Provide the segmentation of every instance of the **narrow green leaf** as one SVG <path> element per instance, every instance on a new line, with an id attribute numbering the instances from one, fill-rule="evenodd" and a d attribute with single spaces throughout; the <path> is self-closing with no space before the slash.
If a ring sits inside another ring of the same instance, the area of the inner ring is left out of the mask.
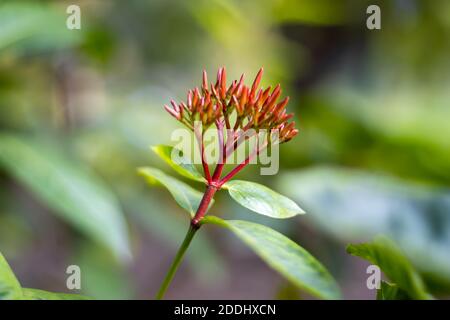
<path id="1" fill-rule="evenodd" d="M 0 165 L 19 181 L 25 185 L 56 213 L 79 230 L 112 250 L 119 258 L 128 259 L 130 255 L 128 235 L 125 221 L 116 198 L 109 190 L 95 175 L 80 164 L 74 161 L 67 156 L 63 156 L 63 152 L 53 146 L 28 138 L 7 134 L 0 134 Z"/>
<path id="2" fill-rule="evenodd" d="M 161 171 L 155 168 L 148 167 L 138 168 L 138 173 L 144 177 L 151 184 L 159 183 L 168 189 L 171 194 L 175 200 L 181 207 L 187 211 L 193 216 L 195 213 L 201 201 L 203 194 L 184 183 L 172 177 L 165 174 Z"/>
<path id="3" fill-rule="evenodd" d="M 206 182 L 205 178 L 202 175 L 191 161 L 182 155 L 182 151 L 175 148 L 171 146 L 165 145 L 158 145 L 151 148 L 157 155 L 173 168 L 176 172 L 185 177 L 189 179 L 201 182 Z"/>
<path id="4" fill-rule="evenodd" d="M 425 286 L 419 274 L 397 246 L 389 239 L 382 236 L 380 236 L 375 238 L 373 242 L 369 243 L 355 244 L 351 244 L 347 246 L 347 252 L 352 255 L 362 258 L 380 267 L 380 268 L 389 279 L 408 294 L 413 299 L 431 299 L 430 295 L 426 291 Z"/>
<path id="5" fill-rule="evenodd" d="M 305 213 L 294 201 L 276 192 L 265 186 L 252 182 L 237 180 L 228 181 L 223 187 L 227 189 L 232 198 L 245 207 L 260 214 L 274 218 L 283 219 L 292 217 L 296 215 Z"/>
<path id="6" fill-rule="evenodd" d="M 0 252 L 0 300 L 14 300 L 22 298 L 22 291 L 20 284 L 3 255 Z"/>
<path id="7" fill-rule="evenodd" d="M 91 298 L 84 296 L 76 294 L 57 293 L 36 289 L 27 288 L 23 288 L 22 290 L 23 294 L 23 300 L 90 300 Z"/>
<path id="8" fill-rule="evenodd" d="M 262 225 L 246 221 L 236 220 L 223 220 L 214 216 L 206 216 L 201 223 L 209 223 L 218 225 L 226 228 L 230 230 L 234 233 L 263 259 L 267 264 L 285 277 L 299 287 L 320 298 L 329 299 L 337 299 L 341 296 L 338 286 L 333 278 L 321 263 L 316 260 L 310 253 L 282 234 L 272 229 Z"/>
<path id="9" fill-rule="evenodd" d="M 377 300 L 406 300 L 410 299 L 407 293 L 401 289 L 395 284 L 391 284 L 384 281 L 381 281 L 381 285 L 380 289 L 377 290 Z"/>

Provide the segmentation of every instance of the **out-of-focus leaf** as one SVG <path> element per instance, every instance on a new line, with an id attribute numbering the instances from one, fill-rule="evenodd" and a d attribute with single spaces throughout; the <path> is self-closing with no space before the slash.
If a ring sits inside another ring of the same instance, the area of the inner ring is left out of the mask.
<path id="1" fill-rule="evenodd" d="M 450 116 L 450 111 L 448 107 L 449 92 L 441 89 L 449 86 L 449 79 L 435 87 L 430 83 L 426 86 L 422 86 L 408 80 L 393 91 L 386 87 L 386 75 L 380 74 L 375 76 L 376 84 L 370 88 L 374 90 L 363 90 L 359 87 L 355 87 L 345 81 L 339 81 L 339 85 L 325 86 L 319 94 L 334 102 L 327 104 L 338 112 L 359 123 L 378 135 L 403 144 L 407 143 L 425 147 L 421 151 L 426 152 L 431 150 L 436 151 L 443 160 L 449 160 L 450 154 L 450 142 L 447 138 L 450 134 L 450 129 L 446 121 Z M 388 111 L 391 117 L 383 117 Z"/>
<path id="2" fill-rule="evenodd" d="M 66 47 L 80 42 L 82 30 L 71 31 L 66 26 L 66 21 L 67 15 L 65 10 L 56 10 L 52 7 L 48 5 L 38 4 L 24 1 L 16 2 L 2 3 L 0 6 L 0 50 L 13 45 L 24 47 L 28 49 L 54 49 Z"/>
<path id="3" fill-rule="evenodd" d="M 0 300 L 11 300 L 20 299 L 22 295 L 22 291 L 20 284 L 14 274 L 6 260 L 0 252 Z"/>
<path id="4" fill-rule="evenodd" d="M 406 71 L 403 64 L 397 64 L 384 54 L 380 54 L 384 65 L 390 65 L 389 70 L 374 68 L 371 77 L 370 85 L 362 85 L 349 82 L 347 77 L 332 80 L 326 85 L 322 86 L 317 95 L 323 103 L 329 107 L 328 112 L 335 113 L 348 119 L 354 125 L 362 126 L 365 132 L 375 139 L 373 146 L 366 145 L 364 152 L 367 158 L 363 154 L 361 159 L 366 163 L 392 171 L 431 181 L 450 181 L 450 127 L 447 122 L 450 117 L 450 109 L 448 105 L 450 91 L 446 90 L 450 85 L 448 77 L 423 84 L 420 78 L 416 81 L 412 78 L 407 77 L 393 90 L 390 84 L 395 75 Z M 397 41 L 392 41 L 396 37 L 391 33 L 389 50 L 397 51 L 399 56 L 412 50 L 409 45 L 407 50 L 404 44 L 399 45 Z M 437 74 L 443 73 L 448 74 L 448 64 L 443 65 L 428 55 L 426 61 L 432 65 Z M 337 134 L 334 130 L 325 129 L 330 138 Z M 433 50 L 436 55 L 448 51 L 448 49 Z M 372 66 L 379 65 L 380 61 L 373 61 Z M 418 44 L 423 42 L 414 37 L 414 41 Z M 386 39 L 379 39 L 380 42 L 386 44 Z M 450 43 L 448 40 L 439 40 L 443 43 Z M 347 142 L 342 141 L 344 147 L 348 146 Z M 389 154 L 388 162 L 385 154 Z M 392 46 L 398 46 L 395 50 Z M 389 113 L 389 117 L 384 116 Z"/>
<path id="5" fill-rule="evenodd" d="M 271 267 L 299 287 L 305 290 L 311 294 L 320 298 L 331 299 L 338 299 L 340 296 L 340 291 L 334 279 L 320 262 L 317 261 L 310 253 L 282 234 L 272 229 L 262 225 L 251 222 L 238 220 L 223 220 L 214 216 L 206 216 L 202 221 L 203 224 L 211 223 L 229 229 L 234 233 L 267 263 Z"/>
<path id="6" fill-rule="evenodd" d="M 438 275 L 440 279 L 446 279 L 450 283 L 450 214 L 450 191 L 446 189 L 439 189 L 409 184 L 390 177 L 376 175 L 360 171 L 344 169 L 323 167 L 282 174 L 277 185 L 280 190 L 302 204 L 309 213 L 306 218 L 325 231 L 345 242 L 358 241 L 368 241 L 378 234 L 384 234 L 395 241 L 406 255 L 420 271 L 432 275 Z M 450 293 L 450 285 L 447 285 L 446 291 Z M 440 291 L 446 289 L 440 286 Z"/>
<path id="7" fill-rule="evenodd" d="M 55 148 L 33 139 L 5 134 L 0 134 L 0 165 L 14 177 L 25 185 L 56 213 L 82 232 L 112 250 L 121 260 L 130 258 L 128 234 L 125 220 L 115 197 L 95 176 L 81 165 L 65 157 Z"/>
<path id="8" fill-rule="evenodd" d="M 391 284 L 384 281 L 381 281 L 381 286 L 379 290 L 377 290 L 377 300 L 406 300 L 410 299 L 410 298 L 406 292 L 399 288 L 399 286 L 395 284 Z"/>
<path id="9" fill-rule="evenodd" d="M 380 268 L 389 279 L 407 293 L 413 299 L 428 299 L 432 297 L 427 293 L 426 288 L 419 274 L 397 246 L 392 241 L 385 237 L 376 237 L 373 242 L 369 243 L 355 244 L 351 244 L 347 246 L 347 251 L 348 253 L 366 260 L 380 267 Z"/>
<path id="10" fill-rule="evenodd" d="M 187 211 L 193 216 L 197 209 L 203 196 L 202 193 L 194 189 L 188 185 L 172 177 L 165 174 L 161 171 L 155 168 L 148 167 L 144 167 L 138 169 L 139 174 L 146 178 L 147 181 L 151 184 L 159 183 L 166 187 L 180 206 Z"/>
<path id="11" fill-rule="evenodd" d="M 23 300 L 90 300 L 91 298 L 84 296 L 76 294 L 57 293 L 36 289 L 27 288 L 23 288 L 22 290 L 23 294 Z"/>
<path id="12" fill-rule="evenodd" d="M 288 198 L 276 192 L 265 186 L 252 182 L 237 180 L 233 180 L 226 183 L 224 186 L 228 191 L 232 198 L 245 207 L 260 214 L 274 218 L 283 219 L 292 217 L 296 215 L 305 213 L 297 204 Z"/>
<path id="13" fill-rule="evenodd" d="M 181 175 L 189 179 L 201 182 L 206 182 L 206 181 L 201 174 L 193 164 L 185 157 L 181 153 L 182 151 L 167 145 L 159 145 L 151 148 L 156 154 L 173 168 L 177 172 Z"/>

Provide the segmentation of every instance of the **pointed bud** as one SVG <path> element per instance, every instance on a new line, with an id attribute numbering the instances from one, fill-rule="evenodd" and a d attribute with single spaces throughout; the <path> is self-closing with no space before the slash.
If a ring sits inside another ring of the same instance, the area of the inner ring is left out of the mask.
<path id="1" fill-rule="evenodd" d="M 221 83 L 222 75 L 223 70 L 222 67 L 218 69 L 217 78 L 215 87 L 218 88 L 220 88 Z"/>
<path id="2" fill-rule="evenodd" d="M 289 97 L 284 98 L 281 102 L 276 105 L 275 110 L 275 114 L 277 115 L 281 114 L 281 111 L 285 110 L 285 108 L 289 101 Z"/>
<path id="3" fill-rule="evenodd" d="M 251 90 L 250 97 L 252 97 L 254 96 L 259 85 L 263 74 L 263 68 L 261 68 L 257 74 L 253 83 Z"/>
<path id="4" fill-rule="evenodd" d="M 284 138 L 293 128 L 294 130 L 295 125 L 295 121 L 294 121 L 290 123 L 286 125 L 285 125 L 280 134 L 280 136 Z"/>
<path id="5" fill-rule="evenodd" d="M 272 93 L 268 99 L 266 103 L 266 107 L 265 108 L 269 111 L 266 111 L 270 113 L 274 111 L 273 108 L 274 104 L 275 106 L 276 101 L 279 97 L 281 93 L 280 87 L 279 83 L 274 89 Z"/>
<path id="6" fill-rule="evenodd" d="M 180 105 L 179 109 L 180 117 L 181 118 L 183 118 L 184 112 L 186 109 L 187 111 L 187 107 L 183 101 Z"/>
<path id="7" fill-rule="evenodd" d="M 262 91 L 263 93 L 262 89 L 259 89 L 257 94 L 256 95 L 252 100 L 250 104 L 253 105 L 255 105 L 259 100 L 262 95 Z"/>
<path id="8" fill-rule="evenodd" d="M 289 141 L 298 134 L 299 130 L 297 129 L 293 129 L 284 137 L 282 142 L 285 143 L 283 142 L 287 142 Z"/>
<path id="9" fill-rule="evenodd" d="M 218 101 L 221 100 L 219 95 L 215 87 L 211 84 L 211 90 L 214 96 Z"/>
<path id="10" fill-rule="evenodd" d="M 226 94 L 228 96 L 230 96 L 234 94 L 237 88 L 237 82 L 235 79 L 230 86 Z"/>
<path id="11" fill-rule="evenodd" d="M 192 111 L 193 102 L 192 101 L 192 91 L 190 90 L 188 91 L 187 100 L 187 105 L 189 109 L 190 110 Z"/>
<path id="12" fill-rule="evenodd" d="M 236 108 L 238 115 L 242 115 L 243 114 L 243 110 L 237 98 L 233 94 L 232 98 L 233 102 L 236 107 Z"/>
<path id="13" fill-rule="evenodd" d="M 173 109 L 177 112 L 179 112 L 179 110 L 178 106 L 174 100 L 171 100 L 170 102 L 173 107 Z"/>
<path id="14" fill-rule="evenodd" d="M 280 117 L 278 122 L 281 123 L 285 122 L 293 117 L 294 114 L 292 113 L 290 114 L 284 114 Z"/>
<path id="15" fill-rule="evenodd" d="M 239 97 L 241 95 L 242 89 L 244 85 L 244 82 L 245 74 L 242 74 L 238 83 L 238 85 L 236 93 Z"/>
<path id="16" fill-rule="evenodd" d="M 269 96 L 269 94 L 271 89 L 270 85 L 262 94 L 259 100 L 258 101 L 257 106 L 259 107 L 263 106 Z"/>
<path id="17" fill-rule="evenodd" d="M 179 115 L 180 117 L 179 113 L 178 113 L 174 110 L 168 106 L 166 105 L 164 105 L 165 110 L 169 113 L 174 117 L 177 119 L 179 119 Z"/>
<path id="18" fill-rule="evenodd" d="M 220 81 L 220 94 L 223 100 L 224 98 L 225 100 L 226 92 L 226 70 L 224 66 L 222 69 L 222 73 Z"/>
<path id="19" fill-rule="evenodd" d="M 207 74 L 205 70 L 203 70 L 202 79 L 202 87 L 203 91 L 207 91 L 208 89 L 208 85 Z"/>
<path id="20" fill-rule="evenodd" d="M 195 88 L 194 90 L 194 94 L 192 100 L 192 104 L 195 108 L 197 106 L 200 95 L 198 88 Z"/>
<path id="21" fill-rule="evenodd" d="M 244 86 L 242 94 L 239 101 L 243 112 L 244 112 L 244 107 L 245 109 L 248 99 L 248 87 Z"/>

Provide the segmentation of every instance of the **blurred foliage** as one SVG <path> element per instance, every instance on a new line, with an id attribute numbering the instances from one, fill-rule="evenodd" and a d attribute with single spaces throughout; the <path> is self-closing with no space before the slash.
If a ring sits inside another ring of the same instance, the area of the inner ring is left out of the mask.
<path id="1" fill-rule="evenodd" d="M 53 150 L 44 144 L 33 141 L 27 141 L 17 137 L 4 134 L 0 136 L 0 164 L 18 180 L 35 192 L 49 207 L 53 209 L 74 226 L 111 249 L 121 259 L 129 258 L 130 254 L 125 223 L 114 197 L 89 173 L 57 155 L 57 150 Z"/>
<path id="2" fill-rule="evenodd" d="M 431 299 L 431 295 L 427 293 L 425 284 L 419 274 L 405 257 L 401 251 L 392 241 L 387 238 L 378 236 L 372 243 L 352 244 L 347 247 L 347 252 L 353 255 L 369 261 L 374 264 L 380 267 L 383 272 L 393 282 L 390 284 L 383 282 L 377 294 L 378 297 L 382 296 L 382 300 L 396 300 L 397 296 L 405 297 L 405 295 L 410 299 L 424 300 L 425 299 Z M 398 286 L 397 290 L 394 285 Z"/>
<path id="3" fill-rule="evenodd" d="M 423 273 L 428 273 L 439 275 L 441 286 L 446 286 L 446 291 L 450 291 L 450 276 L 449 272 L 450 258 L 450 253 L 448 249 L 450 245 L 450 194 L 448 189 L 415 185 L 403 183 L 394 178 L 357 171 L 339 168 L 327 168 L 323 167 L 296 172 L 284 173 L 280 180 L 280 187 L 305 206 L 305 211 L 315 213 L 309 216 L 318 227 L 343 241 L 368 240 L 378 234 L 385 234 L 392 238 L 405 252 Z"/>
<path id="4" fill-rule="evenodd" d="M 37 288 L 31 275 L 44 274 L 38 266 L 78 264 L 84 269 L 82 293 L 99 298 L 152 297 L 169 260 L 187 226 L 187 219 L 163 189 L 147 189 L 134 168 L 149 165 L 165 169 L 148 150 L 149 145 L 170 144 L 171 131 L 178 126 L 161 108 L 171 98 L 184 99 L 185 89 L 199 82 L 203 67 L 210 73 L 225 64 L 231 80 L 245 71 L 248 83 L 261 65 L 267 70 L 262 85 L 282 83 L 302 132 L 291 143 L 281 146 L 279 177 L 260 176 L 256 165 L 242 173 L 239 178 L 250 177 L 294 198 L 308 214 L 297 218 L 298 223 L 275 221 L 251 214 L 219 194 L 214 212 L 223 216 L 261 221 L 286 234 L 321 259 L 335 273 L 346 297 L 369 297 L 364 281 L 352 283 L 348 257 L 335 252 L 348 241 L 366 240 L 379 232 L 386 234 L 395 241 L 428 284 L 443 294 L 449 294 L 450 282 L 450 235 L 449 210 L 450 154 L 449 133 L 450 35 L 449 1 L 443 0 L 342 1 L 320 0 L 162 1 L 78 0 L 82 13 L 82 30 L 66 30 L 66 7 L 75 1 L 0 1 L 0 251 L 4 252 L 22 283 Z M 204 281 L 190 293 L 209 298 L 219 287 L 227 293 L 224 297 L 242 297 L 226 285 L 227 274 L 238 282 L 248 281 L 244 270 L 256 274 L 256 262 L 231 239 L 206 233 L 195 241 L 185 271 Z M 379 3 L 382 13 L 382 30 L 368 31 L 365 26 L 367 4 Z M 282 281 L 261 269 L 263 288 L 250 297 L 273 297 Z M 31 253 L 44 251 L 57 235 L 64 239 L 56 244 L 47 265 Z M 59 276 L 44 278 L 50 291 L 64 291 L 64 269 Z M 130 250 L 132 258 L 127 264 L 120 263 L 112 254 Z M 182 278 L 173 285 L 183 293 Z M 358 287 L 357 295 L 349 288 Z M 365 269 L 357 272 L 365 277 Z"/>

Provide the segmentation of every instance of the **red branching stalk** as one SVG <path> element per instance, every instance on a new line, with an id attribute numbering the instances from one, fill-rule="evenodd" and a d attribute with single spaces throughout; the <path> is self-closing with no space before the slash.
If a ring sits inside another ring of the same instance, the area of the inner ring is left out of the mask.
<path id="1" fill-rule="evenodd" d="M 208 164 L 205 157 L 205 151 L 204 153 L 205 147 L 203 137 L 203 132 L 198 132 L 197 128 L 195 128 L 194 131 L 195 136 L 198 144 L 201 157 L 202 165 L 206 180 L 210 183 L 212 181 L 210 173 Z"/>
<path id="2" fill-rule="evenodd" d="M 256 147 L 258 148 L 241 163 L 233 169 L 224 177 L 218 182 L 218 186 L 219 188 L 224 185 L 224 184 L 230 180 L 240 171 L 256 157 L 258 156 L 260 152 L 264 150 L 268 146 L 267 143 L 261 147 Z"/>
<path id="3" fill-rule="evenodd" d="M 208 78 L 205 70 L 203 73 L 201 89 L 196 88 L 188 92 L 186 103 L 177 104 L 172 100 L 171 107 L 164 105 L 165 109 L 175 118 L 191 130 L 193 130 L 199 145 L 204 174 L 207 181 L 207 187 L 196 213 L 191 222 L 192 226 L 198 228 L 201 220 L 205 215 L 216 191 L 245 167 L 255 157 L 263 150 L 272 143 L 272 132 L 278 132 L 278 143 L 283 143 L 292 139 L 298 132 L 294 122 L 288 122 L 293 115 L 286 112 L 289 96 L 278 102 L 281 92 L 281 88 L 279 84 L 271 91 L 271 87 L 264 89 L 259 88 L 263 72 L 262 67 L 258 72 L 250 88 L 244 84 L 244 74 L 240 77 L 239 81 L 235 80 L 227 88 L 226 81 L 226 68 L 219 68 L 217 75 L 217 79 L 215 83 L 208 84 Z M 254 129 L 257 134 L 262 128 L 269 133 L 266 142 L 242 162 L 222 178 L 222 172 L 229 156 L 245 141 L 252 138 L 246 135 L 250 129 Z M 212 125 L 216 125 L 219 145 L 219 160 L 211 177 L 205 153 L 205 147 L 203 139 L 204 133 Z M 194 126 L 197 121 L 201 122 L 202 126 L 201 132 Z M 224 142 L 224 129 L 227 129 L 227 138 Z M 235 122 L 231 123 L 231 114 L 235 115 Z M 231 129 L 233 134 L 228 134 Z"/>

